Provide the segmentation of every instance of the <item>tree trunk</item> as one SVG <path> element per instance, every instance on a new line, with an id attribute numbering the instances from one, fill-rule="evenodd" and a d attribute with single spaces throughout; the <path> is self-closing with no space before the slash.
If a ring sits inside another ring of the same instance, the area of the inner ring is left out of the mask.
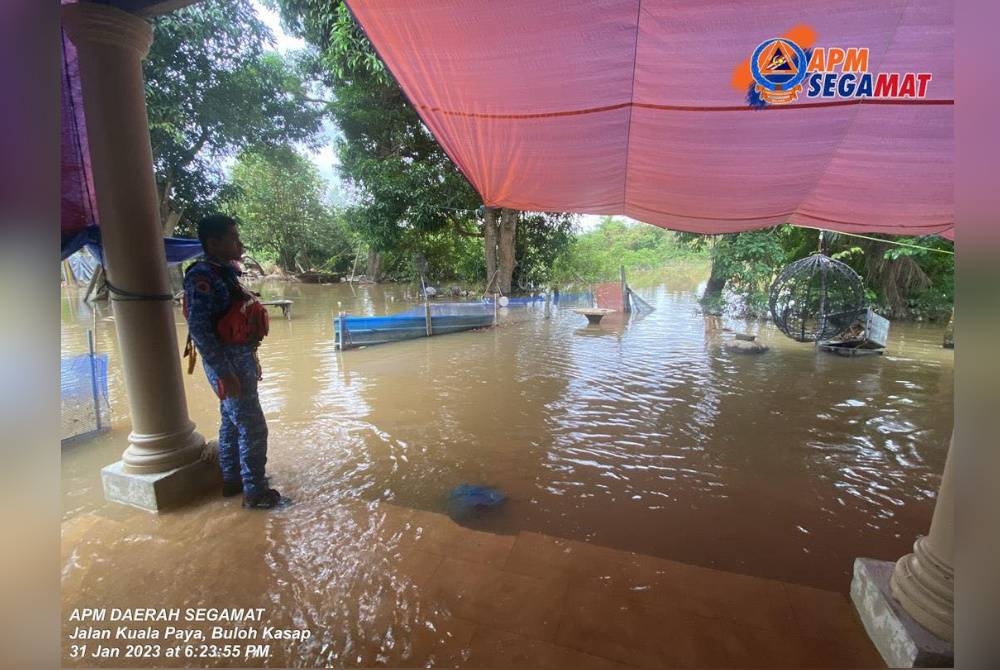
<path id="1" fill-rule="evenodd" d="M 496 216 L 496 209 L 491 207 L 485 207 L 484 237 L 484 248 L 487 278 L 488 283 L 485 290 L 490 291 L 493 287 L 489 284 L 496 281 L 495 275 L 497 268 L 497 238 L 498 234 Z"/>
<path id="2" fill-rule="evenodd" d="M 954 309 L 953 309 L 943 337 L 943 348 L 953 349 L 955 348 L 954 339 Z"/>
<path id="3" fill-rule="evenodd" d="M 519 212 L 513 209 L 503 208 L 500 213 L 500 223 L 498 253 L 498 263 L 499 267 L 498 280 L 501 292 L 510 293 L 515 260 L 516 225 Z"/>
<path id="4" fill-rule="evenodd" d="M 367 274 L 370 279 L 375 282 L 381 282 L 383 278 L 382 275 L 382 253 L 373 250 L 369 250 L 367 264 Z"/>
<path id="5" fill-rule="evenodd" d="M 245 264 L 252 266 L 261 276 L 266 276 L 266 273 L 264 269 L 258 261 L 246 254 L 245 259 Z"/>
<path id="6" fill-rule="evenodd" d="M 167 233 L 169 217 L 171 213 L 170 200 L 170 192 L 172 188 L 172 169 L 168 168 L 159 195 L 159 201 L 160 221 L 165 231 L 165 235 L 169 236 L 172 231 Z M 177 223 L 174 220 L 174 225 Z"/>
<path id="7" fill-rule="evenodd" d="M 727 277 L 721 273 L 716 263 L 713 260 L 711 273 L 705 289 L 700 301 L 706 312 L 711 313 L 719 313 L 721 310 L 721 300 L 723 291 L 727 281 Z"/>
<path id="8" fill-rule="evenodd" d="M 181 212 L 170 211 L 165 220 L 163 225 L 165 238 L 173 236 L 176 229 L 176 227 L 182 216 Z"/>

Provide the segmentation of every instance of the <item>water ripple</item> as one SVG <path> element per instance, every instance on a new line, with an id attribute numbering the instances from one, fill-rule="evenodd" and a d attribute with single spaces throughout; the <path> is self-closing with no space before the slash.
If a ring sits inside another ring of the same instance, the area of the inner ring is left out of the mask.
<path id="1" fill-rule="evenodd" d="M 273 593 L 279 604 L 313 626 L 331 626 L 343 633 L 337 646 L 318 640 L 308 653 L 317 664 L 346 664 L 363 651 L 376 628 L 388 647 L 404 646 L 408 633 L 440 624 L 438 613 L 414 611 L 407 577 L 365 548 L 376 546 L 392 555 L 419 533 L 418 527 L 390 528 L 377 506 L 388 501 L 408 509 L 445 511 L 448 490 L 463 482 L 495 485 L 510 496 L 502 512 L 477 521 L 477 527 L 498 532 L 532 530 L 712 566 L 828 584 L 843 579 L 854 555 L 898 555 L 915 533 L 925 532 L 952 423 L 952 354 L 940 348 L 940 330 L 894 323 L 887 357 L 849 359 L 826 355 L 781 336 L 771 325 L 724 320 L 722 327 L 755 333 L 772 350 L 760 357 L 738 357 L 722 349 L 729 335 L 699 315 L 695 294 L 662 286 L 640 290 L 657 311 L 630 321 L 612 314 L 594 329 L 569 309 L 555 309 L 547 320 L 540 309 L 506 309 L 499 328 L 342 352 L 333 347 L 332 318 L 338 311 L 380 315 L 408 307 L 406 287 L 266 285 L 268 296 L 295 299 L 294 319 L 275 318 L 261 354 L 265 374 L 259 388 L 270 431 L 269 470 L 275 483 L 297 501 L 294 524 L 268 525 L 268 569 L 289 588 Z M 101 488 L 85 475 L 118 458 L 127 429 L 127 407 L 111 321 L 100 321 L 99 338 L 109 353 L 114 435 L 99 452 L 63 451 L 67 510 L 76 514 L 98 504 Z M 206 436 L 218 425 L 217 402 L 198 370 L 184 381 L 192 416 Z M 79 348 L 85 322 L 72 313 L 64 317 L 63 353 Z M 322 611 L 318 592 L 351 594 L 357 611 Z M 389 598 L 399 607 L 396 619 L 373 622 L 375 601 Z"/>

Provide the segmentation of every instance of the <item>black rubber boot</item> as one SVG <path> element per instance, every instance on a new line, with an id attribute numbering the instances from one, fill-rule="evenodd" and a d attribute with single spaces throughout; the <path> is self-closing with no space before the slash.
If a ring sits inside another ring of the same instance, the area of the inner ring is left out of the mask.
<path id="1" fill-rule="evenodd" d="M 225 497 L 232 497 L 241 494 L 243 491 L 243 486 L 242 481 L 230 482 L 223 481 L 222 494 Z"/>
<path id="2" fill-rule="evenodd" d="M 251 496 L 245 495 L 243 502 L 243 507 L 249 509 L 271 509 L 279 505 L 283 499 L 280 494 L 276 489 L 270 488 L 259 494 Z"/>

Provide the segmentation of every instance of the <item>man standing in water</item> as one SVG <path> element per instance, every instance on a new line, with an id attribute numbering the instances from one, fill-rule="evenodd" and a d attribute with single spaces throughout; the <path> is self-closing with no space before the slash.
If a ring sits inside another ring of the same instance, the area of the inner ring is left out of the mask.
<path id="1" fill-rule="evenodd" d="M 265 472 L 268 430 L 258 397 L 257 384 L 262 375 L 256 351 L 269 326 L 266 309 L 239 281 L 240 272 L 235 263 L 242 257 L 244 248 L 234 218 L 212 214 L 198 223 L 198 234 L 206 257 L 188 268 L 184 280 L 184 313 L 188 323 L 190 338 L 202 356 L 207 377 L 220 400 L 219 461 L 223 477 L 223 495 L 228 497 L 243 493 L 243 507 L 269 510 L 283 501 L 278 491 L 269 487 Z M 194 351 L 189 341 L 185 354 L 192 357 L 188 372 L 193 371 Z"/>

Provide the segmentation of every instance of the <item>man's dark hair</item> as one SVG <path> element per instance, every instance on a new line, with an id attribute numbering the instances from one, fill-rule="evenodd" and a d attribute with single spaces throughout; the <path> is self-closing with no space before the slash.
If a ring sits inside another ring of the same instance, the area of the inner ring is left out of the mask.
<path id="1" fill-rule="evenodd" d="M 221 238 L 226 234 L 230 227 L 239 225 L 234 218 L 221 214 L 214 214 L 205 217 L 198 222 L 198 236 L 203 248 L 208 240 Z"/>

